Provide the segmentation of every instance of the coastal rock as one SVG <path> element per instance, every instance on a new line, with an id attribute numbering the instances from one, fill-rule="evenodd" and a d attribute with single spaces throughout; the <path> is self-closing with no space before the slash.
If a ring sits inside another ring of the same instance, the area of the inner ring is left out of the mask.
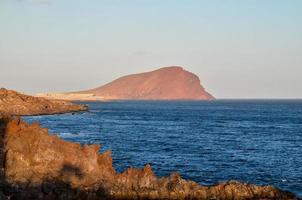
<path id="1" fill-rule="evenodd" d="M 215 98 L 212 95 L 208 93 L 200 83 L 200 80 L 198 76 L 179 67 L 174 66 L 172 67 L 165 67 L 154 71 L 137 74 L 128 75 L 117 79 L 103 86 L 93 89 L 84 91 L 67 93 L 40 93 L 39 96 L 50 98 L 77 100 L 113 100 L 211 100 Z"/>
<path id="2" fill-rule="evenodd" d="M 65 141 L 54 135 L 48 135 L 48 130 L 40 127 L 38 123 L 28 124 L 19 118 L 0 117 L 1 147 L 1 162 L 3 171 L 0 182 L 1 189 L 0 196 L 4 199 L 221 199 L 232 199 L 236 200 L 249 199 L 298 199 L 295 195 L 278 189 L 271 186 L 259 186 L 232 181 L 211 186 L 202 186 L 192 181 L 182 179 L 180 175 L 175 173 L 167 177 L 156 177 L 149 164 L 142 169 L 129 168 L 122 173 L 117 173 L 112 166 L 112 160 L 110 150 L 99 155 L 99 145 L 82 145 L 75 143 Z"/>
<path id="3" fill-rule="evenodd" d="M 35 97 L 27 95 L 22 94 L 12 90 L 9 90 L 2 88 L 0 90 L 0 113 L 3 113 L 13 115 L 37 115 L 54 114 L 70 112 L 83 111 L 87 111 L 87 106 L 74 104 L 68 101 L 58 100 L 50 100 L 40 97 Z"/>

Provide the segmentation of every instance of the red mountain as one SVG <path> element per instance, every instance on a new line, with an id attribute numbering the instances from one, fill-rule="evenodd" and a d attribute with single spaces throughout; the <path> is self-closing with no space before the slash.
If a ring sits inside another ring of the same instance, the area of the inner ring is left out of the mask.
<path id="1" fill-rule="evenodd" d="M 215 98 L 212 95 L 205 91 L 205 90 L 200 83 L 200 79 L 196 75 L 192 73 L 187 71 L 180 67 L 176 67 L 165 67 L 154 71 L 130 75 L 125 76 L 117 79 L 103 86 L 93 89 L 85 91 L 81 91 L 80 93 L 87 93 L 99 96 L 105 99 L 120 99 L 157 100 L 174 100 L 181 99 L 204 100 L 210 100 Z"/>
<path id="2" fill-rule="evenodd" d="M 187 71 L 180 67 L 173 66 L 171 67 L 165 67 L 154 71 L 124 76 L 98 88 L 83 91 L 64 93 L 41 93 L 36 95 L 38 96 L 53 99 L 78 100 L 85 100 L 83 101 L 96 100 L 211 100 L 215 98 L 206 91 L 200 83 L 200 80 L 197 75 Z"/>

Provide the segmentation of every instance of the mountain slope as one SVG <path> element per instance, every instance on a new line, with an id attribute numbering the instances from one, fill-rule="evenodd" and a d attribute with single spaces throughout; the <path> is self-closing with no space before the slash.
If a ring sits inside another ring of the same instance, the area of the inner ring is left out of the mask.
<path id="1" fill-rule="evenodd" d="M 113 81 L 103 86 L 92 89 L 82 91 L 63 93 L 40 93 L 36 96 L 52 99 L 79 100 L 87 101 L 91 100 L 95 101 L 100 100 L 211 100 L 215 98 L 207 92 L 201 84 L 198 76 L 183 69 L 182 67 L 173 66 L 171 67 L 166 67 L 155 70 L 154 71 L 124 76 Z"/>
<path id="2" fill-rule="evenodd" d="M 180 67 L 165 67 L 154 71 L 137 74 L 129 75 L 119 78 L 103 86 L 93 89 L 85 91 L 81 91 L 80 93 L 87 93 L 92 94 L 103 97 L 105 99 L 137 99 L 148 100 L 146 99 L 155 100 L 174 100 L 181 99 L 204 100 L 210 100 L 214 98 L 212 95 L 205 91 L 203 87 L 200 83 L 199 77 L 192 73 L 187 71 Z"/>

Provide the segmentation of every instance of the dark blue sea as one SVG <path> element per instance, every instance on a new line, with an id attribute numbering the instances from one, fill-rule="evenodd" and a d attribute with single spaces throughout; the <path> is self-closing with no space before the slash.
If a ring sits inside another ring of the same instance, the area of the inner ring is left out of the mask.
<path id="1" fill-rule="evenodd" d="M 90 103 L 84 102 L 90 106 L 90 112 L 47 116 L 25 117 L 29 121 L 39 121 L 43 127 L 48 127 L 51 134 L 56 134 L 69 141 L 78 142 L 82 144 L 91 144 L 96 143 L 102 145 L 101 151 L 111 149 L 113 154 L 114 166 L 120 172 L 131 166 L 142 167 L 146 164 L 151 164 L 157 176 L 165 176 L 177 170 L 185 179 L 191 179 L 201 184 L 212 184 L 232 179 L 261 185 L 268 184 L 290 191 L 302 196 L 302 100 L 218 100 L 209 102 L 195 101 L 124 101 Z"/>

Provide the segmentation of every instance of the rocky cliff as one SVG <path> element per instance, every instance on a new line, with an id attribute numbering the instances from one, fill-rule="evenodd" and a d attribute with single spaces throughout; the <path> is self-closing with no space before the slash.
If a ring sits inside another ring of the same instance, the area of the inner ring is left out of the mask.
<path id="1" fill-rule="evenodd" d="M 49 100 L 41 97 L 35 97 L 27 95 L 22 94 L 12 90 L 7 90 L 3 88 L 0 91 L 0 113 L 4 113 L 12 115 L 37 115 L 54 114 L 70 112 L 83 111 L 87 111 L 87 106 L 74 104 L 70 102 L 66 101 L 58 100 Z"/>
<path id="2" fill-rule="evenodd" d="M 101 100 L 99 99 L 108 100 L 210 100 L 215 98 L 207 92 L 201 84 L 198 76 L 179 67 L 165 67 L 154 71 L 137 74 L 129 75 L 119 78 L 103 86 L 93 89 L 78 92 L 66 93 L 41 93 L 39 96 L 50 98 L 78 100 Z"/>
<path id="3" fill-rule="evenodd" d="M 117 173 L 112 165 L 112 160 L 110 151 L 99 154 L 100 145 L 83 145 L 64 141 L 53 135 L 48 135 L 48 130 L 40 127 L 38 123 L 28 124 L 19 118 L 0 117 L 1 158 L 2 170 L 0 184 L 0 199 L 218 199 L 222 200 L 227 199 L 239 200 L 244 199 L 297 199 L 293 194 L 279 190 L 271 186 L 258 186 L 232 181 L 211 186 L 205 186 L 199 185 L 195 182 L 182 179 L 179 174 L 173 174 L 168 177 L 156 177 L 150 166 L 146 165 L 143 169 L 130 168 L 122 173 Z"/>

